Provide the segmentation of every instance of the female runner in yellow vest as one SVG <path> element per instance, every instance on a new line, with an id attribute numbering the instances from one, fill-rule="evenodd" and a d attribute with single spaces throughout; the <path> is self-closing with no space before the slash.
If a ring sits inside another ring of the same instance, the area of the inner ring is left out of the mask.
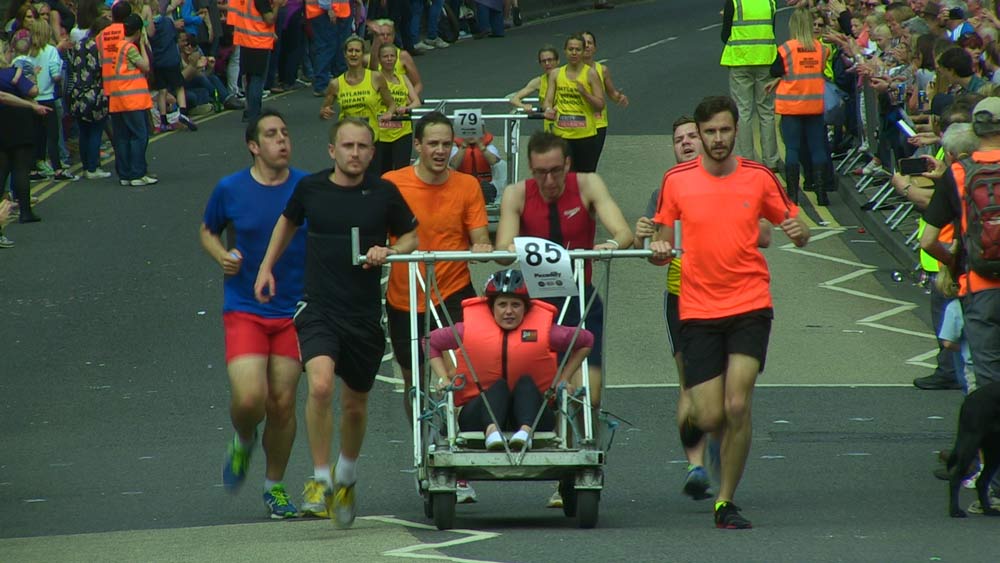
<path id="1" fill-rule="evenodd" d="M 582 61 L 585 42 L 581 35 L 575 34 L 568 37 L 564 45 L 567 64 L 548 72 L 549 89 L 543 103 L 546 118 L 554 120 L 552 133 L 567 140 L 571 150 L 571 169 L 576 172 L 595 172 L 599 155 L 595 113 L 605 108 L 604 88 L 596 71 Z"/>
<path id="2" fill-rule="evenodd" d="M 397 107 L 384 78 L 379 73 L 375 73 L 364 67 L 363 62 L 365 42 L 359 36 L 352 36 L 345 41 L 344 48 L 348 69 L 345 73 L 330 81 L 320 113 L 321 119 L 330 119 L 334 114 L 334 103 L 339 107 L 338 119 L 349 117 L 359 117 L 367 120 L 378 138 L 379 119 L 389 120 Z M 380 100 L 387 110 L 379 116 Z"/>
<path id="3" fill-rule="evenodd" d="M 409 165 L 412 148 L 412 121 L 399 121 L 385 120 L 380 118 L 375 160 L 372 165 L 380 174 Z M 396 47 L 392 44 L 382 44 L 377 54 L 380 64 L 380 75 L 386 83 L 396 105 L 394 115 L 403 115 L 412 108 L 420 106 L 421 102 L 405 72 L 400 74 L 395 71 L 398 60 Z M 383 103 L 379 105 L 379 115 L 385 115 L 389 108 Z"/>
<path id="4" fill-rule="evenodd" d="M 583 57 L 584 63 L 594 68 L 607 94 L 607 98 L 613 101 L 623 108 L 627 108 L 629 103 L 628 98 L 614 86 L 610 71 L 606 65 L 594 61 L 594 55 L 596 51 L 596 39 L 592 32 L 585 31 L 581 33 L 585 41 L 584 53 Z M 597 155 L 598 161 L 603 150 L 606 138 L 608 122 L 607 108 L 595 112 L 596 126 L 598 134 L 598 151 Z"/>
<path id="5" fill-rule="evenodd" d="M 522 101 L 523 98 L 537 91 L 539 99 L 539 107 L 543 103 L 548 91 L 548 73 L 559 66 L 559 54 L 556 48 L 547 44 L 538 51 L 538 62 L 542 70 L 542 75 L 533 78 L 520 90 L 511 97 L 510 102 L 515 108 L 522 109 L 527 112 L 535 112 L 537 107 Z M 545 119 L 543 126 L 545 131 L 551 131 L 552 120 Z"/>

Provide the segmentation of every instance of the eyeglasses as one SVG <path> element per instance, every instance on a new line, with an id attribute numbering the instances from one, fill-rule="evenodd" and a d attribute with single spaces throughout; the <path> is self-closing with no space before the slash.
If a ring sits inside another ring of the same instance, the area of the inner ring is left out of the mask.
<path id="1" fill-rule="evenodd" d="M 564 174 L 565 170 L 565 166 L 563 165 L 562 165 L 548 169 L 531 169 L 532 175 L 537 179 L 542 179 L 548 176 L 552 176 L 553 178 L 557 178 Z"/>

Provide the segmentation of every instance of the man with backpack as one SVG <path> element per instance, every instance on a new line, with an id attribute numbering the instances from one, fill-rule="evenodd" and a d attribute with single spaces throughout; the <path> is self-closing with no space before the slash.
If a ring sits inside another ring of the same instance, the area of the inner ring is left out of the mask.
<path id="1" fill-rule="evenodd" d="M 973 130 L 980 140 L 980 148 L 967 158 L 955 162 L 944 172 L 924 213 L 927 225 L 921 237 L 921 247 L 953 271 L 959 287 L 959 294 L 966 322 L 966 335 L 971 349 L 977 387 L 1000 380 L 1000 97 L 990 97 L 978 102 L 973 111 Z M 953 222 L 957 227 L 961 249 L 945 247 L 937 238 L 940 229 Z"/>

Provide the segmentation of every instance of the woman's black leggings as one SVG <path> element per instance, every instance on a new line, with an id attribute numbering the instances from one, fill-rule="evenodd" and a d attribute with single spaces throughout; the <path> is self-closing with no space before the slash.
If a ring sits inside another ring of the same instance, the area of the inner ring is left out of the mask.
<path id="1" fill-rule="evenodd" d="M 487 400 L 502 430 L 517 430 L 523 425 L 531 426 L 545 399 L 530 376 L 524 375 L 518 379 L 513 390 L 508 389 L 507 380 L 499 380 L 486 390 L 463 407 L 458 418 L 459 427 L 464 431 L 483 431 L 493 422 L 486 407 Z M 547 431 L 554 429 L 554 416 L 550 408 L 545 408 L 536 430 Z"/>

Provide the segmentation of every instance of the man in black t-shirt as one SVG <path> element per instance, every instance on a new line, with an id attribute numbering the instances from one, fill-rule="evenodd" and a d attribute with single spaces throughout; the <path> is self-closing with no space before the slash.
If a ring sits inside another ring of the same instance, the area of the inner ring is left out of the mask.
<path id="1" fill-rule="evenodd" d="M 389 255 L 412 252 L 417 247 L 416 220 L 394 184 L 365 173 L 374 155 L 374 134 L 367 122 L 349 117 L 331 128 L 329 149 L 336 167 L 301 179 L 275 227 L 255 283 L 256 298 L 264 303 L 280 289 L 280 280 L 275 280 L 271 270 L 301 224 L 308 222 L 304 296 L 294 318 L 309 386 L 305 413 L 315 475 L 307 482 L 301 507 L 303 514 L 334 518 L 338 527 L 347 528 L 354 521 L 356 467 L 366 427 L 368 393 L 371 389 L 385 349 L 385 336 L 381 326 L 381 267 Z M 335 372 L 346 384 L 341 392 L 340 453 L 333 476 L 329 467 L 333 422 L 332 405 Z M 367 261 L 363 268 L 352 265 L 350 228 L 360 227 L 361 248 L 367 248 Z M 399 238 L 392 246 L 385 246 L 388 234 Z"/>

